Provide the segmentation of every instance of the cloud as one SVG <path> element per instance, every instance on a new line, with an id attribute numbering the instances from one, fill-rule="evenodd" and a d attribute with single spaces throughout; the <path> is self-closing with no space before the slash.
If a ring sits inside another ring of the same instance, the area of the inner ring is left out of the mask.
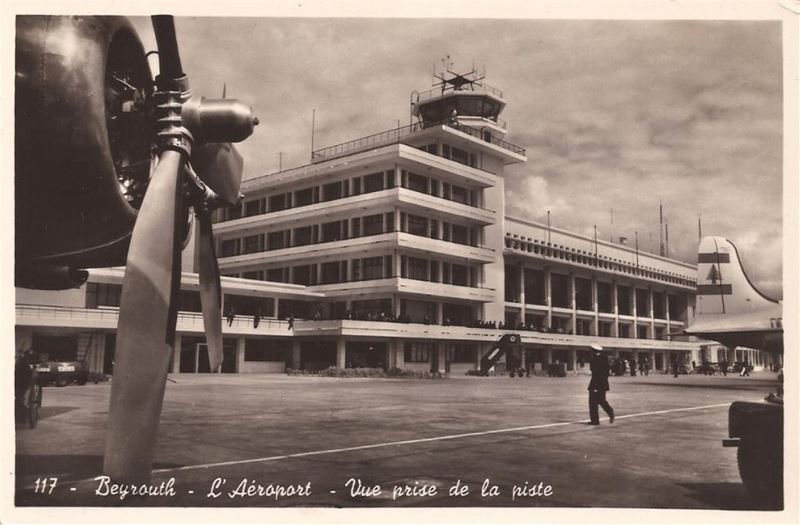
<path id="1" fill-rule="evenodd" d="M 780 22 L 765 21 L 659 21 L 402 19 L 226 18 L 178 18 L 176 22 L 185 67 L 196 93 L 216 97 L 225 81 L 231 95 L 250 102 L 263 123 L 251 139 L 240 145 L 248 178 L 277 170 L 279 151 L 285 168 L 308 163 L 311 146 L 311 111 L 316 108 L 315 148 L 324 147 L 379 132 L 409 122 L 409 93 L 431 87 L 431 66 L 450 53 L 460 71 L 475 65 L 486 70 L 488 83 L 503 90 L 507 105 L 502 117 L 509 122 L 506 140 L 527 148 L 529 162 L 506 167 L 505 179 L 508 212 L 541 221 L 550 208 L 553 225 L 587 233 L 597 224 L 604 237 L 611 234 L 610 209 L 614 209 L 613 233 L 631 238 L 637 231 L 645 249 L 658 237 L 658 206 L 661 199 L 670 229 L 670 254 L 692 263 L 696 257 L 698 213 L 703 216 L 703 233 L 723 235 L 743 246 L 759 282 L 781 283 L 782 193 L 782 62 Z M 140 18 L 137 25 L 146 33 L 150 20 Z"/>

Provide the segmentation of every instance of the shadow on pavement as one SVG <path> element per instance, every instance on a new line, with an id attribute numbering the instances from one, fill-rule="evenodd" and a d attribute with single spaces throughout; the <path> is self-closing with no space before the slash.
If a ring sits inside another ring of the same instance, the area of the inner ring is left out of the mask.
<path id="1" fill-rule="evenodd" d="M 703 483 L 686 483 L 679 485 L 690 490 L 689 496 L 703 503 L 722 510 L 768 510 L 763 506 L 754 501 L 746 490 L 742 483 L 730 482 L 707 482 Z"/>

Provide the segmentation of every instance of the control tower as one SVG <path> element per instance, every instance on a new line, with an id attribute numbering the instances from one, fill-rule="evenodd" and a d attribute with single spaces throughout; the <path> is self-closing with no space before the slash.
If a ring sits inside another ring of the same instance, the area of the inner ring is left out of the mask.
<path id="1" fill-rule="evenodd" d="M 411 99 L 411 112 L 424 127 L 443 123 L 480 130 L 485 140 L 490 140 L 494 137 L 502 138 L 506 134 L 506 124 L 499 116 L 506 104 L 501 90 L 484 83 L 485 74 L 478 71 L 473 67 L 468 73 L 457 73 L 449 63 L 442 72 L 433 71 L 434 83 L 432 89 L 422 92 L 413 92 Z"/>

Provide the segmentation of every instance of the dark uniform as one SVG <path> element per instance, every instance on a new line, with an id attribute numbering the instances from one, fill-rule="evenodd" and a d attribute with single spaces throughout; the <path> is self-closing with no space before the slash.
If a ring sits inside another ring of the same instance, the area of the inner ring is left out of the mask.
<path id="1" fill-rule="evenodd" d="M 593 345 L 594 352 L 590 363 L 591 375 L 591 380 L 588 387 L 589 393 L 589 402 L 590 424 L 595 425 L 599 425 L 599 419 L 598 404 L 608 414 L 610 423 L 614 423 L 614 413 L 613 409 L 606 400 L 606 392 L 610 389 L 608 380 L 609 372 L 609 367 L 608 360 L 604 352 Z"/>

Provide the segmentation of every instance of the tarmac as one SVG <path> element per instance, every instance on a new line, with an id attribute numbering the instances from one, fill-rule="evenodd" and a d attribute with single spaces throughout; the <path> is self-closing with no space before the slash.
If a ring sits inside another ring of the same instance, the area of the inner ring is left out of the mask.
<path id="1" fill-rule="evenodd" d="M 675 378 L 670 375 L 612 377 L 608 399 L 618 415 L 612 426 L 601 410 L 601 426 L 588 426 L 588 375 L 561 378 L 457 377 L 436 380 L 346 379 L 275 375 L 173 375 L 167 385 L 152 480 L 148 487 L 117 487 L 100 477 L 111 383 L 45 388 L 39 425 L 34 429 L 16 426 L 16 504 L 20 506 L 298 507 L 508 507 L 703 509 L 744 510 L 760 508 L 746 493 L 738 475 L 735 449 L 721 447 L 727 432 L 728 405 L 735 400 L 760 400 L 777 386 L 776 373 L 759 372 L 750 377 L 685 375 Z M 132 494 L 143 490 L 151 494 L 146 497 Z"/>

